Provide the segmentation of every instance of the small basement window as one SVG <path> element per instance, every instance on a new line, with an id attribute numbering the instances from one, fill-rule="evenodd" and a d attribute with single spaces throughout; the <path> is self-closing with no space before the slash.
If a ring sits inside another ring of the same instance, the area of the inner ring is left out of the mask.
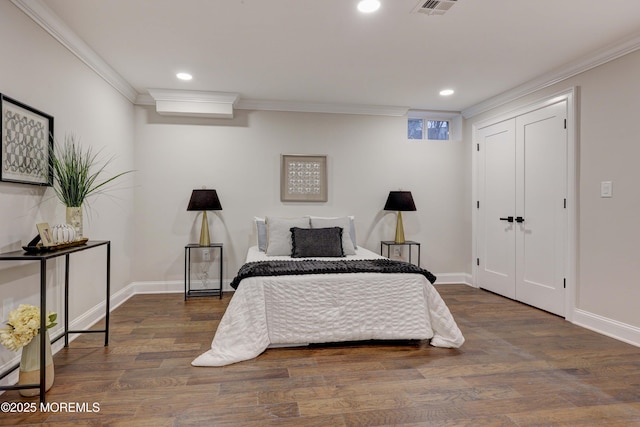
<path id="1" fill-rule="evenodd" d="M 437 140 L 448 141 L 450 138 L 450 120 L 433 120 L 417 118 L 408 118 L 408 139 L 418 139 Z"/>
<path id="2" fill-rule="evenodd" d="M 461 130 L 461 116 L 457 113 L 445 113 L 414 110 L 410 112 L 407 123 L 407 139 L 414 140 L 450 141 L 458 137 Z"/>

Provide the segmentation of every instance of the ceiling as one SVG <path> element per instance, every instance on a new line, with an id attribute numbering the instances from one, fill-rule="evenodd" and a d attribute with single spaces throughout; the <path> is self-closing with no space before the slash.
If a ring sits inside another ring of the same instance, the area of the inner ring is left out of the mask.
<path id="1" fill-rule="evenodd" d="M 640 0 L 460 0 L 443 16 L 432 16 L 413 12 L 419 0 L 381 0 L 382 6 L 377 12 L 365 15 L 356 10 L 356 0 L 15 0 L 14 3 L 37 3 L 45 5 L 139 94 L 144 95 L 152 88 L 238 93 L 241 100 L 317 104 L 395 106 L 432 110 L 463 111 L 533 81 L 552 80 L 599 51 L 600 58 L 614 46 L 634 41 L 631 50 L 638 49 L 640 30 Z M 175 79 L 175 73 L 187 70 L 194 79 L 186 83 Z M 449 97 L 439 96 L 439 90 L 453 88 L 456 93 Z"/>

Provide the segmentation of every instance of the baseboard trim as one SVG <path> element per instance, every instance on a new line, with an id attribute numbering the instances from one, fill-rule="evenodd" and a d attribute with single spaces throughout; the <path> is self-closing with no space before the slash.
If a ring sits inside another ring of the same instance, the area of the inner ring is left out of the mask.
<path id="1" fill-rule="evenodd" d="M 146 282 L 134 282 L 129 285 L 132 290 L 132 296 L 136 294 L 146 294 L 169 293 L 184 293 L 184 281 L 150 281 Z"/>
<path id="2" fill-rule="evenodd" d="M 435 285 L 446 284 L 466 284 L 472 286 L 472 278 L 471 274 L 465 273 L 445 273 L 441 274 L 436 274 L 437 278 Z"/>
<path id="3" fill-rule="evenodd" d="M 573 319 L 572 323 L 601 334 L 632 345 L 640 347 L 640 328 L 579 309 L 575 309 L 573 315 Z"/>

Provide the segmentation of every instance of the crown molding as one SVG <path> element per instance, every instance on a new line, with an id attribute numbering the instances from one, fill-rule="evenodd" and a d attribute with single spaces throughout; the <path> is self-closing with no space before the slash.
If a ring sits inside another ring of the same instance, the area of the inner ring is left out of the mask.
<path id="1" fill-rule="evenodd" d="M 406 115 L 409 110 L 408 107 L 381 106 L 346 104 L 335 104 L 323 103 L 325 104 L 302 102 L 270 101 L 265 100 L 245 99 L 238 99 L 234 106 L 238 110 L 274 111 L 287 112 L 327 113 L 340 114 L 352 114 L 371 115 L 392 116 L 396 117 Z M 152 106 L 156 105 L 156 101 L 152 95 L 144 94 L 139 94 L 136 99 L 135 104 L 143 106 Z"/>
<path id="2" fill-rule="evenodd" d="M 252 110 L 274 111 L 293 112 L 327 113 L 344 114 L 379 115 L 386 116 L 403 116 L 407 114 L 409 107 L 353 104 L 325 103 L 296 102 L 292 101 L 275 101 L 248 99 L 240 99 L 236 107 L 237 109 Z"/>
<path id="3" fill-rule="evenodd" d="M 131 102 L 138 105 L 155 105 L 154 99 L 145 94 L 140 94 L 90 47 L 83 41 L 41 0 L 11 0 L 11 2 L 40 26 Z M 462 110 L 463 117 L 467 119 L 557 83 L 640 49 L 640 33 L 630 38 L 614 43 L 583 58 L 556 69 L 528 82 Z M 409 107 L 348 104 L 317 103 L 239 99 L 235 104 L 235 109 L 255 110 L 301 112 L 403 116 L 409 111 Z"/>
<path id="4" fill-rule="evenodd" d="M 13 4 L 21 10 L 70 51 L 107 82 L 117 90 L 131 102 L 135 102 L 138 93 L 132 86 L 109 65 L 90 47 L 83 41 L 47 6 L 40 0 L 11 0 Z"/>
<path id="5" fill-rule="evenodd" d="M 149 94 L 155 101 L 156 111 L 162 115 L 216 118 L 233 118 L 234 114 L 234 107 L 239 98 L 239 94 L 224 92 L 193 91 L 183 90 L 158 89 L 148 89 Z"/>
<path id="6" fill-rule="evenodd" d="M 488 99 L 463 110 L 461 114 L 467 119 L 495 108 L 565 80 L 633 52 L 640 49 L 640 34 L 637 34 L 632 37 L 620 40 L 590 54 L 540 76 L 539 77 L 503 93 Z"/>

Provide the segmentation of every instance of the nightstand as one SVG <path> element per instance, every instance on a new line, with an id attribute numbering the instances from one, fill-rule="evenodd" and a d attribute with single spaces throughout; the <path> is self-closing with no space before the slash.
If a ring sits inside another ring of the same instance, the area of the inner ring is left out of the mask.
<path id="1" fill-rule="evenodd" d="M 189 297 L 216 296 L 222 297 L 223 275 L 223 243 L 212 243 L 207 246 L 202 246 L 199 244 L 189 244 L 185 246 L 185 296 L 184 294 L 185 302 Z M 216 248 L 219 253 L 218 261 L 219 271 L 219 287 L 212 287 L 214 281 L 209 276 L 209 272 L 214 262 L 214 252 Z M 196 289 L 192 289 L 192 276 L 195 276 L 193 281 L 198 280 L 203 284 L 202 288 Z M 194 262 L 193 257 L 195 261 L 200 267 L 200 272 L 192 273 L 192 265 Z"/>
<path id="2" fill-rule="evenodd" d="M 420 254 L 421 246 L 419 242 L 406 240 L 404 243 L 397 243 L 394 241 L 381 241 L 380 254 L 384 256 L 383 249 L 386 245 L 386 254 L 387 258 L 390 258 L 390 250 L 392 246 L 408 246 L 409 248 L 408 259 L 409 263 L 412 263 L 412 247 L 415 246 L 417 247 L 417 252 L 418 258 L 417 266 L 420 267 Z"/>

